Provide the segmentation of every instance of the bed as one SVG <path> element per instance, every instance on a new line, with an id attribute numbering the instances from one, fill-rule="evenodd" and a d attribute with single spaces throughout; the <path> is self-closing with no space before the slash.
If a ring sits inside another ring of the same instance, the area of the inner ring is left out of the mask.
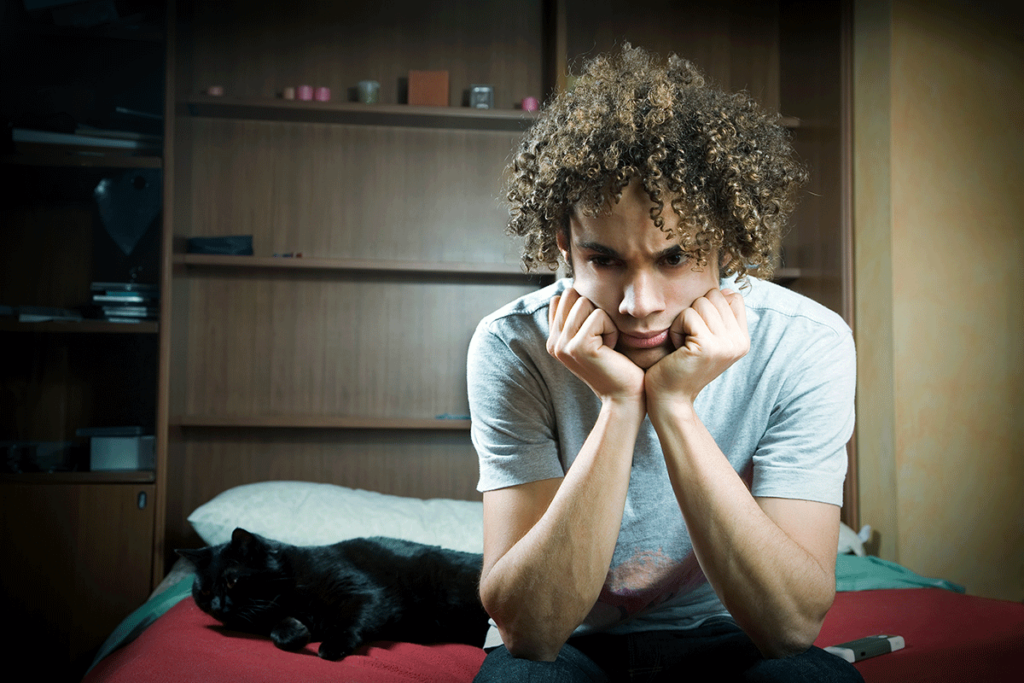
<path id="1" fill-rule="evenodd" d="M 471 681 L 485 656 L 481 648 L 460 644 L 419 645 L 376 641 L 337 663 L 318 659 L 315 642 L 298 654 L 280 651 L 266 638 L 229 631 L 197 608 L 190 595 L 192 572 L 187 562 L 180 559 L 149 600 L 120 624 L 100 650 L 83 683 L 262 681 L 357 681 L 363 683 L 462 683 Z M 841 545 L 836 567 L 838 595 L 815 644 L 823 647 L 878 634 L 900 635 L 905 641 L 904 649 L 855 663 L 868 683 L 1018 681 L 1024 646 L 1024 604 L 965 595 L 961 587 L 944 580 L 923 577 L 899 565 L 859 553 L 859 549 Z M 188 520 L 206 544 L 224 543 L 236 526 L 290 543 L 311 545 L 324 544 L 361 536 L 387 535 L 479 553 L 482 530 L 481 503 L 440 499 L 421 500 L 325 484 L 283 481 L 252 484 L 231 488 L 195 510 Z"/>

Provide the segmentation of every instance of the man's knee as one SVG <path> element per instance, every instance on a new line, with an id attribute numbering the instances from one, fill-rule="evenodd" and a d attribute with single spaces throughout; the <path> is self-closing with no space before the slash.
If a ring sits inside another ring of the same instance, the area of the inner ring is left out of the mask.
<path id="1" fill-rule="evenodd" d="M 562 648 L 557 659 L 553 662 L 536 661 L 513 657 L 504 646 L 497 647 L 488 654 L 473 683 L 495 683 L 499 682 L 530 683 L 608 683 L 608 678 L 593 661 L 571 646 L 566 645 Z"/>

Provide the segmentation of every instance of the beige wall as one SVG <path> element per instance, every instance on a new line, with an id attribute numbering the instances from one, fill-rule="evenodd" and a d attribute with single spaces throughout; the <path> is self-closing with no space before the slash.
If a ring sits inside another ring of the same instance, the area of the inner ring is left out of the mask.
<path id="1" fill-rule="evenodd" d="M 978 3 L 907 0 L 856 0 L 854 7 L 854 127 L 856 326 L 859 357 L 858 432 L 861 520 L 877 529 L 877 553 L 925 575 L 945 578 L 965 585 L 969 593 L 1015 600 L 1024 599 L 1024 284 L 1024 39 L 1011 33 L 1007 14 Z"/>

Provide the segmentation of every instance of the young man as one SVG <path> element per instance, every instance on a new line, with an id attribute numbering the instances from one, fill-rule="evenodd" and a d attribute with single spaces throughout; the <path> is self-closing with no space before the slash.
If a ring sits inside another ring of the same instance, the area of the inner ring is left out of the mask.
<path id="1" fill-rule="evenodd" d="M 477 681 L 697 680 L 792 681 L 860 681 L 851 664 L 811 646 L 834 597 L 834 572 L 846 452 L 853 425 L 855 357 L 851 332 L 839 317 L 814 302 L 748 273 L 769 277 L 777 257 L 782 227 L 805 176 L 781 126 L 746 97 L 712 90 L 689 62 L 672 57 L 666 65 L 627 45 L 618 57 L 594 59 L 571 92 L 560 95 L 532 127 L 510 167 L 511 232 L 526 237 L 526 266 L 565 264 L 572 276 L 485 317 L 474 335 L 469 352 L 469 395 L 484 503 L 484 562 L 480 593 L 502 643 L 490 652 Z"/>

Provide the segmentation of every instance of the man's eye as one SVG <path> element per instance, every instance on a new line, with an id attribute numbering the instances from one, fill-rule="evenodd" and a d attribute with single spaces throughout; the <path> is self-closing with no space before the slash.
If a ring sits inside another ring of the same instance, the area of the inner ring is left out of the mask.
<path id="1" fill-rule="evenodd" d="M 614 259 L 606 256 L 597 255 L 589 257 L 588 261 L 593 265 L 599 268 L 607 267 L 611 267 L 614 263 Z"/>
<path id="2" fill-rule="evenodd" d="M 680 253 L 675 253 L 673 254 L 667 255 L 663 258 L 663 262 L 666 266 L 673 267 L 680 266 L 686 263 L 688 259 L 687 255 Z"/>

